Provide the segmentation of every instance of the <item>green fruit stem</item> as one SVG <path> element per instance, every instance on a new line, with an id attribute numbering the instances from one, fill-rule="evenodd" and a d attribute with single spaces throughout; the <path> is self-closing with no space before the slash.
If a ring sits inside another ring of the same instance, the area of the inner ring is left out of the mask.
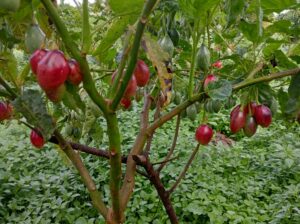
<path id="1" fill-rule="evenodd" d="M 136 33 L 134 38 L 133 45 L 130 55 L 130 58 L 126 72 L 123 78 L 123 82 L 121 83 L 120 87 L 115 96 L 113 100 L 110 108 L 115 111 L 119 104 L 121 99 L 123 96 L 129 82 L 133 74 L 133 72 L 135 68 L 137 60 L 138 52 L 140 45 L 141 39 L 149 16 L 158 0 L 148 0 L 144 6 L 141 17 L 140 18 L 137 25 Z"/>

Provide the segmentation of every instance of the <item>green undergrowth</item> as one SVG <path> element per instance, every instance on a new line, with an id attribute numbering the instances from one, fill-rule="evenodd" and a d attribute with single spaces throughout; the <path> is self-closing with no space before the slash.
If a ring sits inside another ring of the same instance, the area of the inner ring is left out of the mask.
<path id="1" fill-rule="evenodd" d="M 260 128 L 255 136 L 251 138 L 244 138 L 234 143 L 233 147 L 226 147 L 221 144 L 202 147 L 183 181 L 172 195 L 172 200 L 181 223 L 246 223 L 278 223 L 295 224 L 300 223 L 300 201 L 299 197 L 300 189 L 300 126 L 293 124 L 283 124 L 283 122 L 274 122 L 269 129 Z M 73 223 L 77 224 L 96 223 L 105 223 L 92 206 L 88 194 L 76 172 L 70 163 L 56 146 L 49 144 L 40 151 L 31 147 L 29 140 L 29 131 L 24 127 L 13 122 L 11 125 L 1 125 L 0 136 L 0 223 Z M 138 176 L 135 190 L 126 213 L 128 223 L 168 223 L 168 218 L 154 188 L 144 177 Z M 194 131 L 199 123 L 184 119 L 181 124 L 180 134 L 174 155 L 179 157 L 167 165 L 161 174 L 162 180 L 167 188 L 171 186 L 184 166 L 191 152 L 196 145 L 194 138 Z M 107 161 L 82 153 L 85 163 L 93 176 L 98 187 L 103 193 L 104 200 L 109 204 L 109 174 Z M 175 128 L 175 120 L 166 123 L 156 134 L 151 151 L 151 161 L 156 162 L 161 161 L 167 153 L 172 141 L 172 133 Z M 120 127 L 122 131 L 123 151 L 128 151 L 132 145 L 138 123 L 129 111 L 122 114 L 122 121 Z M 227 121 L 221 116 L 223 120 L 219 122 L 221 129 Z M 105 147 L 107 139 L 105 135 L 101 148 Z M 213 126 L 218 126 L 218 120 L 213 120 Z"/>

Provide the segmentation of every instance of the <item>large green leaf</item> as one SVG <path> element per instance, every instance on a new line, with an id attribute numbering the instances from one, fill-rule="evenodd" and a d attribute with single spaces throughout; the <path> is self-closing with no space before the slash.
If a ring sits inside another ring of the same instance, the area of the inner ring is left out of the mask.
<path id="1" fill-rule="evenodd" d="M 28 89 L 30 90 L 25 90 L 22 95 L 18 97 L 13 101 L 13 105 L 16 111 L 20 113 L 26 118 L 28 123 L 29 123 L 35 126 L 34 127 L 39 129 L 45 139 L 49 139 L 54 131 L 55 127 L 54 121 L 48 113 L 44 102 L 41 96 L 41 94 L 38 90 L 34 90 Z"/>
<path id="2" fill-rule="evenodd" d="M 261 0 L 261 4 L 263 9 L 267 12 L 279 12 L 285 9 L 287 9 L 297 4 L 297 1 L 295 0 Z"/>
<path id="3" fill-rule="evenodd" d="M 227 27 L 228 27 L 234 23 L 235 23 L 238 18 L 242 13 L 245 5 L 245 0 L 227 0 L 226 3 L 226 7 L 227 23 Z"/>
<path id="4" fill-rule="evenodd" d="M 257 43 L 259 39 L 259 34 L 258 30 L 257 25 L 256 23 L 249 23 L 244 20 L 242 22 L 241 20 L 239 27 L 241 30 L 244 36 L 250 41 L 254 43 Z"/>
<path id="5" fill-rule="evenodd" d="M 126 15 L 128 16 L 123 16 L 115 20 L 110 27 L 99 45 L 96 49 L 93 54 L 94 56 L 98 55 L 101 61 L 102 58 L 103 59 L 108 51 L 112 46 L 122 35 L 125 31 L 128 25 L 134 23 L 138 17 L 138 15 Z"/>
<path id="6" fill-rule="evenodd" d="M 193 19 L 199 19 L 199 17 L 206 18 L 207 14 L 207 11 L 214 8 L 218 3 L 219 5 L 220 0 L 209 0 L 211 1 L 203 0 L 179 0 L 179 6 L 182 11 L 188 16 Z"/>
<path id="7" fill-rule="evenodd" d="M 209 83 L 207 90 L 207 94 L 209 95 L 211 99 L 216 100 L 224 101 L 225 100 L 232 94 L 232 84 L 227 80 L 217 80 L 219 81 Z"/>
<path id="8" fill-rule="evenodd" d="M 138 14 L 141 10 L 145 1 L 143 0 L 108 0 L 109 5 L 114 12 L 118 14 L 123 15 L 131 13 Z"/>
<path id="9" fill-rule="evenodd" d="M 267 34 L 272 35 L 277 32 L 278 33 L 284 33 L 288 34 L 291 33 L 290 26 L 291 26 L 291 22 L 287 20 L 281 20 L 274 22 L 274 23 L 266 28 L 266 33 L 269 33 Z"/>

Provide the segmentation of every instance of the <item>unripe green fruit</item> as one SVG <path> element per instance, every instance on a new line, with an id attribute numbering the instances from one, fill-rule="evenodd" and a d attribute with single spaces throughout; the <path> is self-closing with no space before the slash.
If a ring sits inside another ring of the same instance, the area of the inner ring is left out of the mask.
<path id="1" fill-rule="evenodd" d="M 187 116 L 190 120 L 194 121 L 197 117 L 197 109 L 195 105 L 193 105 L 189 106 L 186 110 Z"/>
<path id="2" fill-rule="evenodd" d="M 208 70 L 210 66 L 210 53 L 208 48 L 203 44 L 202 44 L 197 54 L 197 68 L 199 68 L 204 71 L 208 71 Z"/>
<path id="3" fill-rule="evenodd" d="M 34 52 L 42 47 L 45 40 L 45 35 L 44 33 L 37 24 L 32 24 L 27 30 L 25 36 L 25 46 L 29 53 L 33 53 Z"/>
<path id="4" fill-rule="evenodd" d="M 174 50 L 174 45 L 171 39 L 167 33 L 163 38 L 159 39 L 158 44 L 159 42 L 159 44 L 163 50 L 164 51 L 168 53 L 170 58 L 173 56 Z"/>

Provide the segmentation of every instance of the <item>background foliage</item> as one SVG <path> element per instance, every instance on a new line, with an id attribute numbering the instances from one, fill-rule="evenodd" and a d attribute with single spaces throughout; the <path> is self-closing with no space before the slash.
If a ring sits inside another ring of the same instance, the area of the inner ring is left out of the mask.
<path id="1" fill-rule="evenodd" d="M 300 223 L 300 202 L 299 198 L 300 188 L 300 148 L 299 139 L 300 128 L 298 124 L 287 124 L 282 121 L 277 121 L 268 129 L 260 129 L 254 138 L 245 138 L 235 143 L 233 147 L 226 147 L 221 144 L 202 147 L 186 177 L 172 197 L 176 211 L 181 223 Z M 33 149 L 29 142 L 27 130 L 14 122 L 11 126 L 2 125 L 0 136 L 1 141 L 0 160 L 0 223 L 104 223 L 102 219 L 94 209 L 80 179 L 73 171 L 67 160 L 54 150 L 55 146 L 49 144 L 44 150 L 40 151 Z M 133 198 L 127 211 L 127 223 L 167 223 L 167 218 L 156 192 L 147 180 L 139 175 Z M 194 123 L 188 119 L 183 119 L 175 155 L 179 155 L 179 159 L 170 164 L 163 170 L 162 177 L 163 182 L 172 182 L 181 170 L 184 163 L 188 158 L 194 145 Z M 89 155 L 81 154 L 96 181 L 105 191 L 104 200 L 108 201 L 108 194 L 109 190 L 107 162 Z M 173 122 L 168 122 L 157 134 L 154 140 L 152 160 L 157 161 L 166 154 L 171 141 L 167 133 L 174 128 Z M 129 111 L 121 114 L 122 128 L 127 130 L 122 137 L 123 144 L 128 146 L 132 144 L 135 128 L 130 125 L 136 123 L 136 119 Z M 228 124 L 228 118 L 221 116 L 214 118 L 218 128 Z M 104 136 L 104 146 L 106 137 Z"/>

